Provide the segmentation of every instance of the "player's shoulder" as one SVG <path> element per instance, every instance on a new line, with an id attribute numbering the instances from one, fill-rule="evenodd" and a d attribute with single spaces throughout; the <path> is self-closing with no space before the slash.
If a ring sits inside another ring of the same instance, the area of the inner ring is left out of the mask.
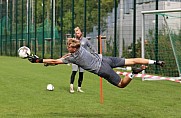
<path id="1" fill-rule="evenodd" d="M 82 40 L 89 40 L 85 37 L 82 37 Z"/>

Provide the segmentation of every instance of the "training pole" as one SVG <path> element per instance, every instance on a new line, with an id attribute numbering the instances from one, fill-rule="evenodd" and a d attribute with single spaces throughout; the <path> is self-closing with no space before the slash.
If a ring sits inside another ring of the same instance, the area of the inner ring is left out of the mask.
<path id="1" fill-rule="evenodd" d="M 100 103 L 103 104 L 103 90 L 102 81 L 102 77 L 100 77 Z M 102 53 L 102 40 L 101 35 L 99 35 L 100 47 L 99 46 L 100 52 L 101 55 Z"/>

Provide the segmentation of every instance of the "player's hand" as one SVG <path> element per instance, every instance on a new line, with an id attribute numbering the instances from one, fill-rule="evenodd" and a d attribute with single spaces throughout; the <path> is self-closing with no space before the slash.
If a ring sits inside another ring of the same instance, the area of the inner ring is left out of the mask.
<path id="1" fill-rule="evenodd" d="M 33 56 L 29 56 L 28 59 L 31 63 L 39 63 L 40 60 L 38 56 L 36 55 L 31 55 Z"/>

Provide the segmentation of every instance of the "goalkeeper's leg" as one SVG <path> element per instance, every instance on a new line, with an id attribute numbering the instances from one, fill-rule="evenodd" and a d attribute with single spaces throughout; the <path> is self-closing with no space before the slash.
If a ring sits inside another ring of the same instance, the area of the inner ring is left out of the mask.
<path id="1" fill-rule="evenodd" d="M 125 66 L 129 65 L 140 64 L 153 64 L 158 65 L 162 67 L 164 66 L 165 62 L 164 61 L 160 61 L 152 60 L 141 58 L 132 58 L 128 59 L 125 59 Z"/>
<path id="2" fill-rule="evenodd" d="M 71 77 L 70 80 L 70 93 L 74 93 L 74 89 L 73 84 L 74 84 L 75 76 L 77 72 L 78 71 L 72 71 Z"/>
<path id="3" fill-rule="evenodd" d="M 84 92 L 81 88 L 82 83 L 83 79 L 83 73 L 85 72 L 79 72 L 79 73 L 78 86 L 77 91 L 82 93 L 83 92 Z"/>
<path id="4" fill-rule="evenodd" d="M 131 81 L 134 77 L 136 73 L 137 74 L 141 72 L 147 68 L 147 66 L 143 65 L 141 67 L 137 68 L 132 68 L 132 72 L 128 75 L 126 76 L 122 79 L 121 80 L 118 85 L 118 87 L 123 88 L 127 86 Z"/>

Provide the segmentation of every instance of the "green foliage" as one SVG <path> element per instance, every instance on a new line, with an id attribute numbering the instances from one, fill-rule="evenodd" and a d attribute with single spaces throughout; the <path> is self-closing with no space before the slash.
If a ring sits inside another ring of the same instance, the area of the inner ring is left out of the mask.
<path id="1" fill-rule="evenodd" d="M 145 58 L 150 59 L 156 60 L 156 59 L 165 61 L 166 64 L 165 64 L 164 68 L 161 68 L 157 66 L 151 66 L 147 69 L 147 73 L 154 74 L 158 74 L 164 76 L 174 77 L 178 77 L 179 75 L 179 70 L 181 70 L 181 53 L 180 55 L 181 49 L 181 41 L 180 39 L 181 35 L 180 31 L 177 33 L 172 32 L 171 35 L 171 39 L 173 44 L 173 48 L 170 41 L 170 39 L 169 34 L 166 32 L 162 32 L 164 31 L 163 29 L 159 31 L 158 39 L 158 43 L 155 42 L 157 42 L 155 38 L 154 37 L 154 30 L 152 30 L 150 29 L 148 34 L 147 37 L 146 35 L 147 39 L 145 43 Z M 141 39 L 139 39 L 137 40 L 136 49 L 136 55 L 137 57 L 141 57 Z M 128 47 L 129 48 L 124 50 L 124 56 L 127 57 L 131 57 L 133 44 L 132 44 Z M 178 62 L 179 68 L 178 67 L 176 61 L 177 58 Z M 175 58 L 174 52 L 175 51 L 176 56 Z"/>
<path id="2" fill-rule="evenodd" d="M 108 83 L 103 78 L 103 89 L 104 103 L 100 105 L 100 88 L 99 77 L 86 71 L 85 74 L 82 88 L 85 92 L 84 94 L 76 92 L 73 94 L 69 94 L 69 83 L 71 71 L 71 66 L 64 65 L 60 65 L 52 67 L 45 67 L 41 64 L 31 64 L 28 60 L 12 57 L 6 57 L 0 56 L 1 64 L 1 74 L 0 79 L 1 83 L 0 90 L 1 88 L 0 95 L 0 117 L 3 118 L 79 118 L 77 117 L 86 118 L 131 118 L 164 118 L 162 117 L 169 118 L 173 117 L 178 118 L 181 116 L 180 108 L 181 110 L 181 104 L 178 103 L 181 99 L 180 88 L 180 84 L 174 82 L 166 81 L 143 81 L 139 78 L 135 78 L 125 89 L 120 89 Z M 55 87 L 55 91 L 46 91 L 46 84 L 52 83 Z M 77 82 L 75 82 L 75 90 L 77 87 Z M 76 79 L 79 78 L 77 74 Z"/>
<path id="3" fill-rule="evenodd" d="M 28 14 L 27 11 L 27 1 L 23 1 L 22 0 L 18 1 L 9 1 L 9 4 L 8 11 L 11 11 L 11 14 L 9 16 L 12 21 L 13 27 L 13 31 L 15 30 L 16 24 L 20 27 L 17 29 L 21 29 L 22 27 L 26 27 L 27 23 L 27 16 L 30 21 L 31 26 L 36 24 L 37 28 L 42 23 L 44 19 L 50 19 L 52 22 L 52 4 L 51 0 L 45 0 L 44 3 L 45 10 L 44 13 L 44 18 L 43 15 L 43 5 L 42 0 L 38 0 L 30 1 L 28 9 Z M 91 32 L 93 27 L 97 25 L 98 17 L 98 1 L 96 0 L 90 0 L 85 3 L 87 3 L 86 8 L 86 14 L 87 16 L 85 20 L 84 17 L 84 0 L 74 0 L 74 20 L 75 26 L 79 26 L 83 29 L 84 22 L 86 19 L 87 25 L 87 32 Z M 65 0 L 67 1 L 63 1 L 63 17 L 64 29 L 66 33 L 70 32 L 71 28 L 72 16 L 72 1 L 70 0 Z M 101 0 L 101 8 L 100 12 L 101 20 L 101 27 L 103 31 L 104 29 L 105 19 L 104 19 L 107 15 L 107 13 L 111 11 L 114 6 L 114 2 L 111 0 Z M 61 0 L 56 0 L 55 9 L 55 19 L 58 29 L 60 29 L 60 14 L 61 4 Z M 3 2 L 3 6 L 6 6 L 6 2 Z M 3 7 L 4 11 L 7 8 Z M 22 30 L 18 31 L 21 32 L 21 31 Z M 13 10 L 11 9 L 14 8 Z M 17 17 L 17 22 L 16 20 Z"/>

